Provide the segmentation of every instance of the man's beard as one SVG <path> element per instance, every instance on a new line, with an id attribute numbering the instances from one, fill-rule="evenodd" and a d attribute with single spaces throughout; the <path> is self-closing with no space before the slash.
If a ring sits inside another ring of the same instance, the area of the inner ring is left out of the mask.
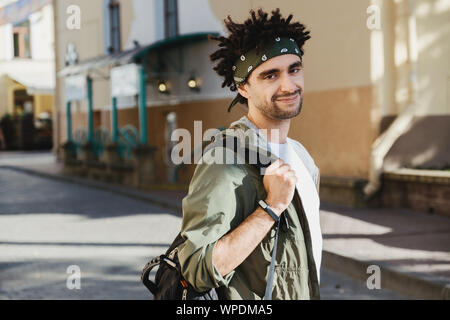
<path id="1" fill-rule="evenodd" d="M 270 105 L 264 104 L 256 107 L 267 117 L 274 120 L 282 120 L 291 119 L 299 115 L 302 109 L 303 97 L 299 89 L 296 93 L 299 95 L 299 103 L 295 109 L 285 110 L 281 109 L 278 105 L 276 99 L 292 96 L 292 94 L 287 96 L 275 96 L 273 97 Z"/>

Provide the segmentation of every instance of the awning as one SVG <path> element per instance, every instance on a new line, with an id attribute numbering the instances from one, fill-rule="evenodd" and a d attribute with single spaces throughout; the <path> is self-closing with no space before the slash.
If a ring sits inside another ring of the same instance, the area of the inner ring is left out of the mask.
<path id="1" fill-rule="evenodd" d="M 143 48 L 134 48 L 129 50 L 116 53 L 109 55 L 105 55 L 86 60 L 82 62 L 75 65 L 69 66 L 59 71 L 57 75 L 60 77 L 65 77 L 71 75 L 75 75 L 89 72 L 90 70 L 97 69 L 110 66 L 119 65 L 130 63 L 133 59 L 134 55 L 139 52 Z"/>
<path id="2" fill-rule="evenodd" d="M 55 85 L 54 74 L 50 72 L 44 73 L 34 73 L 26 72 L 28 73 L 12 72 L 7 72 L 7 76 L 26 87 L 27 93 L 30 95 L 42 94 L 43 95 L 53 95 L 54 93 Z"/>
<path id="3" fill-rule="evenodd" d="M 58 72 L 58 77 L 65 77 L 71 75 L 86 73 L 92 70 L 107 67 L 115 66 L 132 63 L 139 63 L 147 55 L 152 52 L 158 51 L 180 46 L 186 44 L 206 40 L 211 36 L 218 36 L 219 34 L 215 32 L 203 32 L 201 33 L 195 33 L 182 35 L 158 41 L 146 46 L 142 46 L 109 55 L 105 55 L 84 61 L 75 65 L 69 66 Z"/>

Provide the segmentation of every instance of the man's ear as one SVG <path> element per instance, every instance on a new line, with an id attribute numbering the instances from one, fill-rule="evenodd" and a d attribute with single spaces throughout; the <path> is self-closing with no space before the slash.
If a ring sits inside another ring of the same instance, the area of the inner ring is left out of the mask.
<path id="1" fill-rule="evenodd" d="M 247 84 L 246 83 L 239 85 L 237 88 L 240 95 L 247 99 L 249 98 L 249 92 L 248 94 Z"/>

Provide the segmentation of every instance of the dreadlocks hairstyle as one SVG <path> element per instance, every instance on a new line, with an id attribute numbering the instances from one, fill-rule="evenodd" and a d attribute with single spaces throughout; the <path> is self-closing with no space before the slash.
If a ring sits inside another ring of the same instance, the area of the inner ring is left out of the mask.
<path id="1" fill-rule="evenodd" d="M 291 23 L 293 16 L 292 14 L 285 18 L 281 16 L 279 7 L 272 11 L 272 16 L 268 19 L 268 14 L 260 8 L 257 13 L 252 9 L 250 12 L 251 17 L 241 24 L 235 23 L 229 15 L 224 21 L 225 25 L 229 32 L 228 38 L 222 36 L 210 38 L 218 41 L 219 49 L 210 55 L 211 62 L 219 61 L 213 69 L 225 79 L 222 84 L 222 88 L 226 86 L 232 91 L 236 91 L 237 87 L 234 80 L 232 67 L 240 56 L 255 48 L 258 54 L 259 49 L 265 43 L 277 37 L 289 37 L 294 39 L 299 47 L 301 56 L 303 56 L 303 46 L 306 41 L 311 38 L 309 31 L 305 31 L 305 26 L 298 22 Z M 245 104 L 247 103 L 247 99 L 238 94 L 239 102 Z"/>

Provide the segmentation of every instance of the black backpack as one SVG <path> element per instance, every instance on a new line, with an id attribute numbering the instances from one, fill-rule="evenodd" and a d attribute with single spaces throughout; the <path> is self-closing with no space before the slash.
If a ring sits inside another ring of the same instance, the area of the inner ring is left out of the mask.
<path id="1" fill-rule="evenodd" d="M 181 268 L 178 258 L 177 247 L 185 241 L 179 233 L 176 238 L 164 255 L 159 256 L 147 263 L 143 270 L 141 278 L 142 282 L 150 291 L 153 295 L 155 300 L 220 300 L 215 287 L 203 293 L 199 293 L 182 277 Z M 159 267 L 155 277 L 155 282 L 151 281 L 149 278 L 151 270 L 157 266 Z"/>
<path id="2" fill-rule="evenodd" d="M 181 267 L 178 257 L 178 246 L 185 241 L 180 232 L 165 254 L 159 256 L 147 263 L 142 272 L 141 281 L 153 295 L 155 300 L 223 300 L 224 298 L 221 292 L 221 286 L 217 290 L 213 288 L 205 292 L 197 292 L 184 278 L 181 271 Z M 270 300 L 272 289 L 273 272 L 275 260 L 278 235 L 279 225 L 278 226 L 275 241 L 275 245 L 272 254 L 272 260 L 270 268 L 265 298 Z M 259 169 L 263 167 L 267 167 L 270 163 L 266 159 L 265 164 L 261 162 L 261 155 L 258 153 L 255 158 L 258 164 L 252 164 Z M 223 139 L 216 143 L 212 143 L 207 148 L 218 146 L 219 143 L 224 147 L 231 146 L 226 144 L 227 139 Z M 155 282 L 151 281 L 149 277 L 152 269 L 159 266 L 155 276 Z M 238 139 L 234 137 L 233 139 L 234 153 L 240 147 Z M 245 155 L 246 159 L 250 159 L 249 155 L 250 151 L 245 148 Z"/>

